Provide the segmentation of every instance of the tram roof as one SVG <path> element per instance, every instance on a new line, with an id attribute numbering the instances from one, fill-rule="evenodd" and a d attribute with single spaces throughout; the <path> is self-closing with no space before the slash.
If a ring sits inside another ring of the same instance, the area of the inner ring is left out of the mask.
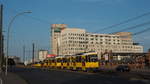
<path id="1" fill-rule="evenodd" d="M 97 54 L 97 52 L 85 52 L 76 54 L 74 55 L 88 55 L 93 54 Z"/>
<path id="2" fill-rule="evenodd" d="M 61 55 L 59 56 L 54 57 L 57 58 L 62 58 L 66 56 Z"/>

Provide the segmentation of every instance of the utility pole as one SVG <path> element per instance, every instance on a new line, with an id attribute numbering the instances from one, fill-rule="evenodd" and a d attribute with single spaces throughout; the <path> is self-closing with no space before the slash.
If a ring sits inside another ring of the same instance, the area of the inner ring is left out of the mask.
<path id="1" fill-rule="evenodd" d="M 27 61 L 25 59 L 25 44 L 23 47 L 23 62 Z"/>
<path id="2" fill-rule="evenodd" d="M 4 59 L 3 47 L 4 47 L 3 44 L 3 33 L 2 35 L 3 29 L 2 31 L 3 23 L 3 5 L 1 3 L 0 8 L 0 70 L 1 72 L 4 60 L 3 57 Z"/>
<path id="3" fill-rule="evenodd" d="M 33 42 L 32 47 L 33 47 L 32 56 L 32 63 L 34 63 L 34 53 L 35 51 L 34 50 L 35 46 Z"/>
<path id="4" fill-rule="evenodd" d="M 57 56 L 59 56 L 59 46 L 57 41 Z"/>

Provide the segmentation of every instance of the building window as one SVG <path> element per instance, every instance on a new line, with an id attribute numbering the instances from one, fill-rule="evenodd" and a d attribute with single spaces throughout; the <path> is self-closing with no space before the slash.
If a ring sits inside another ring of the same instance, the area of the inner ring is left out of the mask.
<path id="1" fill-rule="evenodd" d="M 91 38 L 91 40 L 94 40 L 94 38 Z"/>

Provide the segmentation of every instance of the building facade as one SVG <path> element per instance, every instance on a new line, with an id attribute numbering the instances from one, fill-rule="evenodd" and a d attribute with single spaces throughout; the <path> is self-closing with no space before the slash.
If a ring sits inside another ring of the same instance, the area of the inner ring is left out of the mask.
<path id="1" fill-rule="evenodd" d="M 59 55 L 70 55 L 78 53 L 92 51 L 96 51 L 98 53 L 99 59 L 101 58 L 101 54 L 102 54 L 106 52 L 121 53 L 142 53 L 143 51 L 143 47 L 133 42 L 131 33 L 129 32 L 121 32 L 113 34 L 104 34 L 88 33 L 85 29 L 71 28 L 65 28 L 59 32 L 59 37 L 55 37 L 56 38 L 52 41 L 56 43 L 52 45 L 53 48 L 51 49 L 54 49 L 55 53 L 52 54 L 56 54 L 59 53 Z M 57 42 L 57 46 L 56 44 Z M 55 49 L 54 47 L 55 45 Z M 56 39 L 57 38 L 57 41 Z"/>
<path id="2" fill-rule="evenodd" d="M 51 54 L 59 55 L 59 50 L 58 46 L 60 45 L 61 31 L 67 27 L 67 25 L 65 24 L 52 24 L 51 29 Z"/>
<path id="3" fill-rule="evenodd" d="M 61 42 L 59 47 L 60 49 L 60 54 L 63 55 L 69 55 L 78 53 L 85 52 L 86 44 L 85 42 L 86 40 L 85 36 L 86 34 L 85 30 L 81 29 L 73 28 L 67 28 L 63 30 L 62 29 L 61 36 L 61 41 L 59 42 Z"/>
<path id="4" fill-rule="evenodd" d="M 38 55 L 38 60 L 41 61 L 42 61 L 47 58 L 48 52 L 47 50 L 39 50 Z"/>

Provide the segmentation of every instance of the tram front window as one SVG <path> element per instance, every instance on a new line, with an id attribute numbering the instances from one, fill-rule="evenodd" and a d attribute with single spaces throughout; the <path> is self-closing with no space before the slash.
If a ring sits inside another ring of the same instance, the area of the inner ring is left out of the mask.
<path id="1" fill-rule="evenodd" d="M 90 62 L 94 62 L 98 61 L 98 59 L 97 55 L 89 55 L 90 59 Z"/>
<path id="2" fill-rule="evenodd" d="M 93 56 L 90 60 L 92 61 L 90 62 L 94 62 L 98 61 L 98 59 L 94 57 Z"/>

